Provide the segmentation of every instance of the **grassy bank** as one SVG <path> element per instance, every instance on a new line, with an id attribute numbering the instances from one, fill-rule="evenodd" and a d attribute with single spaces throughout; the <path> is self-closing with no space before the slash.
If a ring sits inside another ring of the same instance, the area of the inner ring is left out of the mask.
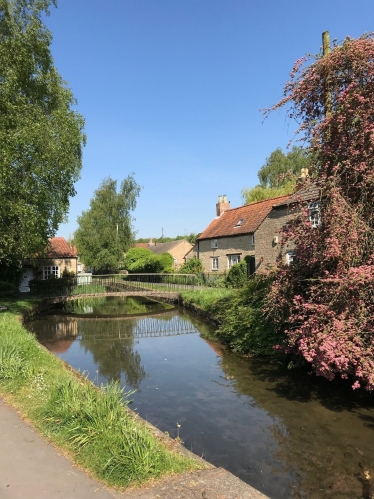
<path id="1" fill-rule="evenodd" d="M 267 321 L 263 313 L 263 303 L 270 285 L 270 280 L 263 278 L 252 278 L 241 289 L 208 288 L 196 291 L 184 291 L 180 293 L 183 302 L 189 305 L 195 305 L 211 315 L 220 325 L 213 331 L 214 339 L 225 344 L 238 353 L 256 355 L 275 355 L 273 346 L 282 342 L 283 337 L 272 324 Z"/>
<path id="2" fill-rule="evenodd" d="M 63 362 L 39 345 L 35 338 L 22 326 L 19 315 L 34 306 L 32 301 L 19 301 L 6 303 L 3 299 L 1 305 L 8 305 L 8 311 L 0 313 L 0 394 L 14 406 L 46 437 L 70 455 L 75 462 L 109 485 L 117 487 L 126 487 L 130 484 L 141 484 L 150 479 L 203 467 L 198 461 L 182 455 L 173 450 L 174 442 L 157 438 L 149 427 L 126 408 L 130 394 L 125 394 L 116 383 L 99 389 L 73 371 L 66 368 Z"/>

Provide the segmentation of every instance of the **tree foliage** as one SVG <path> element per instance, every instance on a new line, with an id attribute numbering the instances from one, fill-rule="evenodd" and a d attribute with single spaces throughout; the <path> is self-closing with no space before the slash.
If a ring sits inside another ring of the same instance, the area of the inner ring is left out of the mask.
<path id="1" fill-rule="evenodd" d="M 85 142 L 83 118 L 72 109 L 75 101 L 72 93 L 56 70 L 50 50 L 51 34 L 43 23 L 42 16 L 49 13 L 48 7 L 56 2 L 49 0 L 0 0 L 0 200 L 0 268 L 18 267 L 26 257 L 31 257 L 45 249 L 49 238 L 55 235 L 60 223 L 64 220 L 69 207 L 69 198 L 75 195 L 74 183 L 79 177 L 82 159 L 82 147 Z"/>
<path id="2" fill-rule="evenodd" d="M 78 228 L 75 233 L 74 238 L 80 257 L 84 264 L 97 270 L 117 270 L 122 267 L 125 253 L 133 243 L 134 235 L 131 224 L 132 220 L 130 213 L 136 206 L 136 200 L 140 192 L 140 186 L 134 181 L 134 176 L 130 175 L 121 182 L 119 192 L 117 192 L 117 181 L 107 177 L 95 192 L 90 204 L 90 209 L 83 212 L 78 218 Z"/>
<path id="3" fill-rule="evenodd" d="M 300 175 L 302 168 L 309 168 L 311 164 L 311 157 L 307 150 L 299 146 L 295 146 L 285 155 L 280 147 L 274 150 L 259 171 L 258 176 L 260 182 L 257 186 L 248 189 L 244 188 L 241 193 L 243 202 L 247 204 L 258 201 L 292 193 L 295 189 L 297 177 Z"/>
<path id="4" fill-rule="evenodd" d="M 282 267 L 275 281 L 268 299 L 268 312 L 281 328 L 285 323 L 286 343 L 283 348 L 301 355 L 315 367 L 317 374 L 333 379 L 336 374 L 354 378 L 354 389 L 362 385 L 371 390 L 374 386 L 374 145 L 374 37 L 370 35 L 355 39 L 347 38 L 341 46 L 335 46 L 329 55 L 318 57 L 311 63 L 305 58 L 298 60 L 293 68 L 290 81 L 286 84 L 284 97 L 273 109 L 287 104 L 289 117 L 297 119 L 301 123 L 299 131 L 309 141 L 314 160 L 313 172 L 320 191 L 321 224 L 315 227 L 309 222 L 307 205 L 300 204 L 300 214 L 283 229 L 282 245 L 291 242 L 296 245 L 296 261 L 288 267 Z"/>
<path id="5" fill-rule="evenodd" d="M 133 273 L 158 273 L 171 272 L 173 268 L 174 260 L 170 253 L 164 252 L 159 255 L 154 254 L 150 249 L 134 247 L 128 250 L 124 263 L 124 268 Z"/>

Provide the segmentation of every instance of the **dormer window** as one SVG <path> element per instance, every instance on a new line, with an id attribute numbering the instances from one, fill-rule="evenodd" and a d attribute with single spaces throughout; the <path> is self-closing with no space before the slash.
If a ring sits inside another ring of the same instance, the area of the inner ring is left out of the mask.
<path id="1" fill-rule="evenodd" d="M 320 208 L 320 202 L 318 201 L 313 201 L 315 202 L 310 202 L 308 205 L 308 217 L 311 224 L 313 228 L 315 228 L 320 225 L 321 221 Z"/>
<path id="2" fill-rule="evenodd" d="M 239 219 L 239 220 L 234 227 L 235 228 L 240 227 L 244 221 L 244 219 Z"/>

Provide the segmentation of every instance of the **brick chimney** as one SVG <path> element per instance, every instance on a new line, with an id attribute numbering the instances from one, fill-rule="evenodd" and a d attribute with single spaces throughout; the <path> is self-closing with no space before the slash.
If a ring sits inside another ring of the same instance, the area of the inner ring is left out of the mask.
<path id="1" fill-rule="evenodd" d="M 226 195 L 219 195 L 218 198 L 218 202 L 216 205 L 216 211 L 217 217 L 219 217 L 226 211 L 230 209 L 230 202 L 227 202 L 227 200 Z"/>
<path id="2" fill-rule="evenodd" d="M 297 178 L 296 185 L 296 190 L 299 190 L 307 186 L 310 180 L 308 168 L 303 168 L 302 167 L 300 176 Z"/>

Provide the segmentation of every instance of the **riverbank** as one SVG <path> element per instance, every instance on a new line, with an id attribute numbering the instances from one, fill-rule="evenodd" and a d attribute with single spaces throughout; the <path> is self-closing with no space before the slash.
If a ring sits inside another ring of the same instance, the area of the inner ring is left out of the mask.
<path id="1" fill-rule="evenodd" d="M 36 339 L 22 326 L 20 314 L 29 314 L 37 302 L 30 300 L 22 300 L 10 302 L 1 302 L 9 309 L 1 313 L 0 354 L 0 392 L 3 398 L 20 412 L 41 434 L 60 448 L 80 466 L 108 485 L 120 488 L 142 484 L 149 480 L 169 475 L 205 468 L 207 464 L 192 454 L 187 452 L 180 444 L 154 431 L 126 407 L 131 399 L 131 394 L 126 395 L 118 385 L 114 384 L 99 389 L 73 371 L 66 368 L 65 364 L 37 343 Z"/>
<path id="2" fill-rule="evenodd" d="M 261 355 L 272 356 L 280 354 L 272 348 L 283 341 L 283 334 L 278 332 L 275 326 L 267 320 L 263 313 L 263 304 L 270 285 L 270 280 L 261 277 L 250 279 L 241 289 L 225 288 L 209 288 L 180 292 L 180 305 L 193 312 L 214 326 L 214 333 L 210 338 L 226 345 L 236 353 L 247 355 Z"/>

